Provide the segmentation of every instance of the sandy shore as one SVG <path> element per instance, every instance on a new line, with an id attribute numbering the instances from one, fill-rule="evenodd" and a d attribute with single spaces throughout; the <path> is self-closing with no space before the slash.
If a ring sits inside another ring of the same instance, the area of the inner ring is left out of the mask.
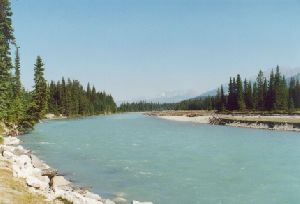
<path id="1" fill-rule="evenodd" d="M 183 116 L 156 116 L 159 118 L 170 120 L 176 121 L 187 122 L 191 122 L 205 124 L 209 124 L 210 120 L 210 117 L 212 116 L 197 116 L 193 117 Z"/>
<path id="2" fill-rule="evenodd" d="M 300 131 L 300 115 L 289 115 L 279 114 L 269 115 L 247 114 L 218 114 L 213 111 L 163 111 L 159 112 L 149 112 L 144 114 L 146 115 L 153 116 L 164 119 L 176 121 L 189 122 L 197 123 L 201 124 L 224 125 L 236 127 L 250 128 L 263 129 L 275 130 L 286 131 Z"/>

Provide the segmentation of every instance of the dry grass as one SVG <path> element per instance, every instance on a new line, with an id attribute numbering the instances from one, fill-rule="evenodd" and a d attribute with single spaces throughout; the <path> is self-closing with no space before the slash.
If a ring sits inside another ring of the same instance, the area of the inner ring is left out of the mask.
<path id="1" fill-rule="evenodd" d="M 53 202 L 49 202 L 45 201 L 45 197 L 41 196 L 43 195 L 35 194 L 31 193 L 26 185 L 25 181 L 21 179 L 17 179 L 12 176 L 12 173 L 10 167 L 10 163 L 6 161 L 5 161 L 0 158 L 0 204 L 49 204 Z"/>

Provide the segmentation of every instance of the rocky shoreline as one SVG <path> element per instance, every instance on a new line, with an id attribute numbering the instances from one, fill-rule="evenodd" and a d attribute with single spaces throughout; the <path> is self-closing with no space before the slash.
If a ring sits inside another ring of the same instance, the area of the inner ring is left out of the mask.
<path id="1" fill-rule="evenodd" d="M 39 194 L 45 197 L 45 201 L 56 201 L 53 203 L 62 203 L 85 204 L 115 204 L 115 202 L 108 199 L 101 198 L 98 194 L 93 193 L 87 190 L 79 188 L 74 185 L 69 181 L 62 176 L 58 174 L 58 171 L 52 168 L 43 162 L 36 156 L 26 149 L 21 146 L 21 142 L 18 138 L 14 137 L 4 137 L 4 143 L 0 147 L 0 160 L 10 163 L 12 169 L 13 177 L 25 180 L 28 187 L 29 191 L 34 193 Z M 135 204 L 152 204 L 154 203 L 148 202 L 131 201 Z"/>
<path id="2" fill-rule="evenodd" d="M 68 181 L 62 176 L 58 175 L 57 170 L 53 169 L 46 164 L 40 160 L 28 150 L 24 149 L 20 144 L 20 140 L 15 137 L 4 137 L 4 144 L 0 146 L 1 159 L 8 161 L 12 164 L 13 177 L 25 179 L 27 185 L 31 192 L 37 193 L 43 195 L 47 201 L 53 201 L 57 199 L 62 200 L 66 200 L 71 203 L 76 204 L 114 204 L 114 202 L 108 199 L 103 199 L 98 195 L 93 193 L 86 190 L 76 189 L 76 187 L 72 185 L 72 183 Z"/>

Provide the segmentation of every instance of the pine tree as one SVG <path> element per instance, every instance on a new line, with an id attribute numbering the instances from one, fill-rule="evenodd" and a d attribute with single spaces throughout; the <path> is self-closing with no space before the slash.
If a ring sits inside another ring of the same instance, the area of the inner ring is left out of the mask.
<path id="1" fill-rule="evenodd" d="M 237 109 L 242 110 L 246 109 L 245 108 L 245 103 L 244 99 L 243 86 L 241 78 L 239 74 L 237 76 Z"/>
<path id="2" fill-rule="evenodd" d="M 18 124 L 22 122 L 25 114 L 26 103 L 24 97 L 24 92 L 25 92 L 22 88 L 22 86 L 20 76 L 20 62 L 19 49 L 17 46 L 16 50 L 15 63 L 14 67 L 15 69 L 15 74 L 13 79 L 12 90 L 13 90 L 12 101 L 10 104 L 9 109 L 9 119 L 10 117 L 9 121 Z"/>
<path id="3" fill-rule="evenodd" d="M 252 89 L 251 82 L 249 82 L 251 81 L 247 82 L 246 78 L 244 81 L 244 92 L 245 104 L 247 109 L 250 110 L 253 108 Z"/>
<path id="4" fill-rule="evenodd" d="M 257 109 L 258 105 L 258 91 L 257 84 L 256 81 L 253 85 L 253 96 L 252 97 L 253 101 L 253 105 L 254 109 Z"/>
<path id="5" fill-rule="evenodd" d="M 220 89 L 221 95 L 221 110 L 222 112 L 225 108 L 226 104 L 226 98 L 224 94 L 224 89 L 222 84 L 221 86 L 221 91 Z"/>
<path id="6" fill-rule="evenodd" d="M 286 82 L 285 77 L 281 75 L 279 68 L 279 66 L 277 66 L 276 69 L 275 80 L 274 85 L 275 89 L 275 103 L 274 108 L 278 110 L 286 110 L 288 107 L 288 91 Z"/>
<path id="7" fill-rule="evenodd" d="M 268 83 L 266 78 L 264 78 L 263 89 L 263 101 L 264 105 L 263 109 L 265 110 L 267 107 L 267 102 L 268 88 Z"/>
<path id="8" fill-rule="evenodd" d="M 47 83 L 44 77 L 44 65 L 40 56 L 38 56 L 36 60 L 36 62 L 34 70 L 34 80 L 35 82 L 33 96 L 33 103 L 31 109 L 31 113 L 33 117 L 33 120 L 37 122 L 39 120 L 43 118 L 47 111 L 48 105 L 48 99 L 49 95 L 48 90 Z"/>
<path id="9" fill-rule="evenodd" d="M 300 108 L 300 83 L 298 79 L 296 82 L 295 89 L 294 104 L 295 108 Z"/>
<path id="10" fill-rule="evenodd" d="M 11 90 L 12 86 L 11 81 L 12 77 L 10 71 L 12 67 L 11 57 L 10 52 L 10 48 L 11 44 L 14 44 L 15 39 L 13 33 L 12 23 L 11 16 L 12 16 L 11 7 L 9 0 L 0 0 L 0 56 L 0 121 L 8 117 L 9 107 L 11 100 Z"/>
<path id="11" fill-rule="evenodd" d="M 264 79 L 263 72 L 260 70 L 256 80 L 257 88 L 257 97 L 256 95 L 257 101 L 256 108 L 259 110 L 263 110 L 264 108 Z"/>
<path id="12" fill-rule="evenodd" d="M 266 109 L 270 111 L 274 109 L 275 103 L 275 78 L 273 69 L 272 68 L 270 75 L 270 77 L 268 85 L 268 89 L 266 103 L 265 102 L 266 106 Z"/>
<path id="13" fill-rule="evenodd" d="M 289 110 L 293 110 L 295 107 L 295 95 L 296 81 L 294 77 L 293 76 L 290 80 L 289 89 L 289 94 L 288 92 L 289 98 Z"/>
<path id="14" fill-rule="evenodd" d="M 233 86 L 232 79 L 230 76 L 230 80 L 228 86 L 228 99 L 227 108 L 228 110 L 232 110 L 234 109 L 233 106 L 234 89 Z"/>
<path id="15" fill-rule="evenodd" d="M 19 49 L 17 46 L 16 51 L 15 64 L 14 68 L 15 66 L 14 86 L 14 97 L 16 97 L 20 95 L 21 89 L 22 88 L 20 76 L 20 62 Z"/>

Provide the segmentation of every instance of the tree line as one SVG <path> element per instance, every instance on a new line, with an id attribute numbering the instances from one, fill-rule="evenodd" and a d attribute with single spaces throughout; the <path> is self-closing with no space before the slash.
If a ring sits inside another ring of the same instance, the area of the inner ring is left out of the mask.
<path id="1" fill-rule="evenodd" d="M 90 89 L 89 84 L 86 91 L 78 81 L 74 80 L 63 81 L 64 79 L 55 83 L 51 80 L 50 86 L 44 76 L 45 67 L 42 58 L 38 55 L 34 67 L 34 86 L 32 91 L 26 91 L 21 82 L 20 76 L 21 76 L 20 54 L 13 31 L 11 5 L 9 0 L 0 0 L 0 125 L 17 128 L 18 130 L 25 131 L 33 128 L 34 124 L 43 119 L 46 113 L 51 112 L 58 114 L 71 115 L 89 115 L 113 112 L 117 109 L 112 97 L 104 92 L 97 92 L 95 88 Z"/>
<path id="2" fill-rule="evenodd" d="M 242 80 L 239 74 L 235 77 L 230 77 L 228 85 L 228 94 L 225 93 L 223 85 L 219 88 L 218 88 L 216 96 L 210 97 L 211 96 L 181 101 L 176 107 L 176 109 L 183 109 L 187 110 L 200 109 L 214 109 L 220 111 L 246 111 L 244 110 L 253 111 L 287 111 L 291 112 L 300 108 L 300 83 L 298 79 L 292 77 L 288 80 L 281 73 L 278 65 L 275 70 L 272 70 L 269 76 L 265 77 L 262 71 L 259 72 L 254 82 L 246 79 Z"/>
<path id="3" fill-rule="evenodd" d="M 103 114 L 116 112 L 117 108 L 112 96 L 108 95 L 104 92 L 97 92 L 94 86 L 91 88 L 89 82 L 85 90 L 78 80 L 74 80 L 68 79 L 67 81 L 63 78 L 57 82 L 51 81 L 49 87 L 50 95 L 48 103 L 49 112 L 58 115 L 62 114 L 66 116 L 87 115 Z"/>
<path id="4" fill-rule="evenodd" d="M 176 104 L 174 103 L 155 103 L 151 102 L 142 101 L 138 102 L 128 103 L 123 103 L 119 106 L 118 111 L 121 112 L 138 112 L 153 111 L 172 110 L 175 108 Z"/>

